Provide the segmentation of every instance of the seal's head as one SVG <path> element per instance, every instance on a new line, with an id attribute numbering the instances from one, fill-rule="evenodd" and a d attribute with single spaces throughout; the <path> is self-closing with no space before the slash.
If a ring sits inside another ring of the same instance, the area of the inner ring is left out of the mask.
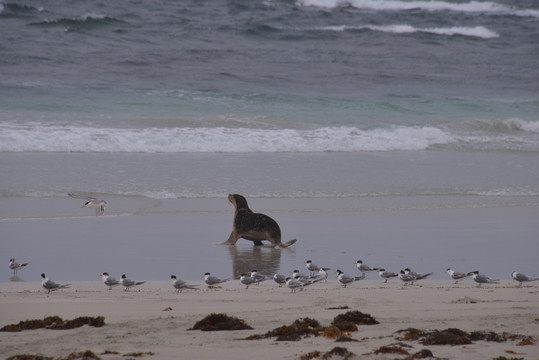
<path id="1" fill-rule="evenodd" d="M 241 195 L 237 194 L 229 194 L 228 197 L 229 202 L 233 204 L 236 209 L 249 209 L 248 204 L 246 198 Z"/>

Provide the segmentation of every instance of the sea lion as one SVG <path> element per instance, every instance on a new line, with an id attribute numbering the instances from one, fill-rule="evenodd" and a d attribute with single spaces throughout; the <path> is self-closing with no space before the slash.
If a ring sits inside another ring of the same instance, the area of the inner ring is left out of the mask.
<path id="1" fill-rule="evenodd" d="M 235 212 L 233 222 L 233 229 L 228 240 L 223 243 L 225 245 L 233 245 L 241 238 L 252 241 L 255 246 L 273 247 L 278 246 L 283 247 L 287 247 L 295 243 L 296 239 L 291 240 L 285 243 L 281 243 L 281 233 L 280 228 L 276 221 L 264 214 L 256 213 L 249 209 L 247 201 L 242 195 L 236 194 L 230 194 L 227 199 L 235 206 Z M 261 240 L 268 240 L 271 244 L 263 244 Z"/>

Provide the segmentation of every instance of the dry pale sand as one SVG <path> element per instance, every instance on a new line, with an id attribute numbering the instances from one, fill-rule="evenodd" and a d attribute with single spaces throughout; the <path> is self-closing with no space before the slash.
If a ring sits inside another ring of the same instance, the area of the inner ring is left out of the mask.
<path id="1" fill-rule="evenodd" d="M 108 292 L 100 282 L 73 283 L 71 289 L 58 291 L 48 294 L 41 290 L 38 283 L 0 283 L 0 326 L 30 319 L 41 319 L 50 315 L 58 315 L 66 320 L 82 316 L 105 316 L 106 326 L 99 328 L 86 326 L 70 330 L 29 330 L 16 333 L 0 332 L 0 352 L 3 357 L 24 353 L 60 357 L 76 351 L 90 350 L 104 359 L 126 359 L 123 355 L 136 352 L 152 352 L 143 358 L 160 359 L 296 359 L 303 355 L 316 350 L 326 352 L 337 346 L 344 347 L 362 359 L 385 359 L 404 358 L 404 355 L 376 355 L 372 353 L 379 347 L 400 342 L 396 331 L 412 327 L 426 330 L 456 328 L 468 331 L 480 330 L 518 334 L 539 338 L 539 283 L 533 283 L 520 288 L 506 280 L 498 285 L 488 285 L 478 289 L 470 278 L 456 285 L 449 281 L 430 281 L 406 287 L 394 279 L 386 285 L 375 279 L 361 281 L 343 289 L 336 280 L 316 284 L 296 294 L 269 281 L 246 289 L 236 279 L 227 283 L 220 289 L 210 290 L 201 284 L 201 290 L 176 293 L 168 282 L 160 281 L 149 282 L 129 292 L 116 288 Z M 329 309 L 344 306 L 372 315 L 379 321 L 379 325 L 361 326 L 350 336 L 358 342 L 340 342 L 320 336 L 282 342 L 273 339 L 255 340 L 242 340 L 247 336 L 266 332 L 304 317 L 314 318 L 324 325 L 329 325 L 335 316 L 349 310 Z M 497 357 L 539 359 L 539 345 L 517 346 L 518 341 L 496 342 L 478 341 L 466 346 L 434 345 L 425 346 L 415 341 L 406 341 L 411 354 L 427 347 L 437 358 L 458 359 L 492 359 Z M 187 330 L 209 313 L 224 313 L 244 319 L 255 330 L 207 332 Z M 106 351 L 119 353 L 101 355 Z"/>

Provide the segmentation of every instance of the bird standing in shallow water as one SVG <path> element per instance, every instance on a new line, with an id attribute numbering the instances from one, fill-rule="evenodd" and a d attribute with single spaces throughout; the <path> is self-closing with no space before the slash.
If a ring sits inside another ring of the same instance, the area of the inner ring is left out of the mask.
<path id="1" fill-rule="evenodd" d="M 21 264 L 16 261 L 15 260 L 13 257 L 11 260 L 10 258 L 9 268 L 14 271 L 13 272 L 14 276 L 17 276 L 18 269 L 19 270 L 28 265 L 28 263 L 25 263 Z"/>

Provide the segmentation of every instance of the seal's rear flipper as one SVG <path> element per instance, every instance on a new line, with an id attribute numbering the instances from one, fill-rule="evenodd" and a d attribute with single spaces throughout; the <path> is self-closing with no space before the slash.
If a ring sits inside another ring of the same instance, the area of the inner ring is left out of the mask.
<path id="1" fill-rule="evenodd" d="M 293 239 L 285 243 L 282 243 L 280 246 L 284 248 L 288 247 L 292 245 L 297 242 L 297 239 Z"/>

